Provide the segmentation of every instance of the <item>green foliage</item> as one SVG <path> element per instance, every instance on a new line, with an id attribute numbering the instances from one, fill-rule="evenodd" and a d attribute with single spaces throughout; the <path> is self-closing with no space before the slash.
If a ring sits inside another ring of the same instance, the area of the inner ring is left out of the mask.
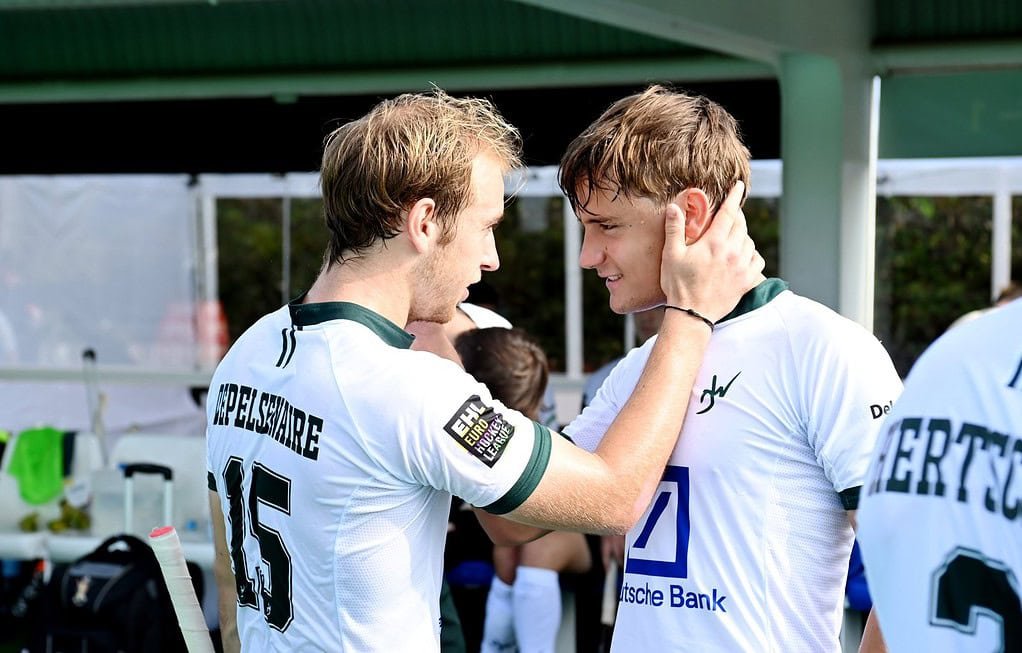
<path id="1" fill-rule="evenodd" d="M 990 305 L 992 202 L 989 197 L 894 197 L 878 199 L 875 314 L 875 333 L 884 343 L 900 374 L 905 375 L 921 352 L 957 318 L 968 311 Z"/>
<path id="2" fill-rule="evenodd" d="M 281 204 L 279 199 L 224 199 L 217 202 L 217 239 L 219 254 L 219 292 L 228 322 L 229 339 L 232 343 L 242 332 L 269 310 L 281 304 Z"/>
<path id="3" fill-rule="evenodd" d="M 280 198 L 263 199 L 221 199 L 217 203 L 219 264 L 218 268 L 220 296 L 228 322 L 229 338 L 231 342 L 258 319 L 309 288 L 318 273 L 326 244 L 327 232 L 321 217 L 321 202 L 317 200 L 295 199 L 291 201 L 291 237 L 290 284 L 285 289 L 282 271 L 283 259 L 283 206 Z"/>
<path id="4" fill-rule="evenodd" d="M 497 271 L 484 275 L 485 281 L 495 289 L 499 298 L 497 310 L 517 327 L 524 329 L 536 337 L 546 353 L 552 370 L 563 370 L 565 366 L 564 325 L 565 321 L 563 252 L 564 234 L 560 200 L 552 200 L 532 209 L 541 211 L 536 217 L 527 220 L 523 208 L 530 198 L 519 198 L 507 207 L 504 218 L 495 235 L 501 265 Z"/>
<path id="5" fill-rule="evenodd" d="M 961 314 L 990 304 L 992 205 L 990 197 L 896 197 L 878 199 L 875 319 L 875 333 L 883 341 L 901 374 L 905 375 L 920 353 Z M 289 288 L 283 288 L 282 261 L 282 207 L 280 199 L 223 200 L 218 202 L 218 228 L 220 293 L 233 339 L 264 314 L 309 288 L 320 268 L 327 237 L 318 200 L 291 200 L 292 251 Z M 516 325 L 535 335 L 546 350 L 554 371 L 565 370 L 565 306 L 563 198 L 529 201 L 523 198 L 512 202 L 496 235 L 501 268 L 483 277 L 499 294 L 498 310 Z M 592 271 L 583 271 L 583 309 L 584 369 L 589 372 L 623 353 L 623 318 L 609 311 L 605 286 Z M 750 198 L 744 208 L 751 234 L 765 259 L 767 276 L 778 276 L 779 227 L 777 199 Z M 1022 275 L 1022 197 L 1013 200 L 1012 263 L 1015 279 Z"/>
<path id="6" fill-rule="evenodd" d="M 749 233 L 765 262 L 764 274 L 768 277 L 776 277 L 779 273 L 779 202 L 777 198 L 748 198 L 743 208 L 747 223 Z"/>

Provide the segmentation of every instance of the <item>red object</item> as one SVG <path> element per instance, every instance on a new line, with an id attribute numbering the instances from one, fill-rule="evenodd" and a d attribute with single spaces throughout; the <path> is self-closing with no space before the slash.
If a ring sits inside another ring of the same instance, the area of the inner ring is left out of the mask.
<path id="1" fill-rule="evenodd" d="M 150 538 L 154 538 L 159 537 L 173 531 L 175 527 L 171 526 L 166 526 L 162 527 L 159 527 L 152 530 L 149 536 Z"/>

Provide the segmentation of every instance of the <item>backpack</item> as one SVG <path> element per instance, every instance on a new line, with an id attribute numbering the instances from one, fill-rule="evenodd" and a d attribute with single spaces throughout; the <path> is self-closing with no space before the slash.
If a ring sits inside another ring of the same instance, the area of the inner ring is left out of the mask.
<path id="1" fill-rule="evenodd" d="M 186 647 L 155 555 L 149 546 L 138 537 L 122 534 L 108 538 L 94 550 L 63 568 L 55 571 L 47 587 L 40 615 L 42 621 L 31 650 L 49 653 L 121 653 L 186 653 Z"/>

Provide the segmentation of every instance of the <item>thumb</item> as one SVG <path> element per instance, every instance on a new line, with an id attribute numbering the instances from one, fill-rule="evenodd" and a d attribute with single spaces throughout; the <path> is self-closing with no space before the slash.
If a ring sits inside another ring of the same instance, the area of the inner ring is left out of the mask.
<path id="1" fill-rule="evenodd" d="M 683 211 L 679 205 L 675 203 L 669 203 L 666 208 L 665 219 L 665 232 L 669 238 L 676 235 L 683 234 L 685 225 L 685 216 Z"/>
<path id="2" fill-rule="evenodd" d="M 664 225 L 665 231 L 665 241 L 664 252 L 665 258 L 675 258 L 684 254 L 686 248 L 685 233 L 685 215 L 680 206 L 674 203 L 670 203 L 666 208 Z"/>

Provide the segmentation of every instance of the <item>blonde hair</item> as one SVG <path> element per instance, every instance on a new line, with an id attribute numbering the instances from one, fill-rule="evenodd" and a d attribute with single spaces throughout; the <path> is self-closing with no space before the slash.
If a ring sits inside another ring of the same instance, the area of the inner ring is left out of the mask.
<path id="1" fill-rule="evenodd" d="M 322 161 L 320 181 L 325 222 L 330 232 L 327 263 L 340 262 L 347 256 L 356 256 L 379 240 L 386 240 L 398 234 L 401 226 L 400 213 L 422 198 L 432 198 L 436 203 L 437 219 L 443 230 L 443 242 L 449 241 L 456 227 L 453 218 L 471 202 L 471 177 L 473 160 L 482 152 L 493 153 L 505 172 L 520 165 L 521 140 L 518 131 L 504 119 L 489 101 L 476 98 L 453 98 L 438 88 L 429 93 L 402 95 L 379 103 L 363 117 L 338 128 L 327 137 Z"/>
<path id="2" fill-rule="evenodd" d="M 747 186 L 750 174 L 748 149 L 742 143 L 737 123 L 720 105 L 704 97 L 687 95 L 655 84 L 643 92 L 616 101 L 591 125 L 570 143 L 560 165 L 559 184 L 576 211 L 584 210 L 593 192 L 598 190 L 619 193 L 629 197 L 645 197 L 665 205 L 685 188 L 700 188 L 706 193 L 713 207 L 719 206 L 737 181 L 742 180 Z"/>

